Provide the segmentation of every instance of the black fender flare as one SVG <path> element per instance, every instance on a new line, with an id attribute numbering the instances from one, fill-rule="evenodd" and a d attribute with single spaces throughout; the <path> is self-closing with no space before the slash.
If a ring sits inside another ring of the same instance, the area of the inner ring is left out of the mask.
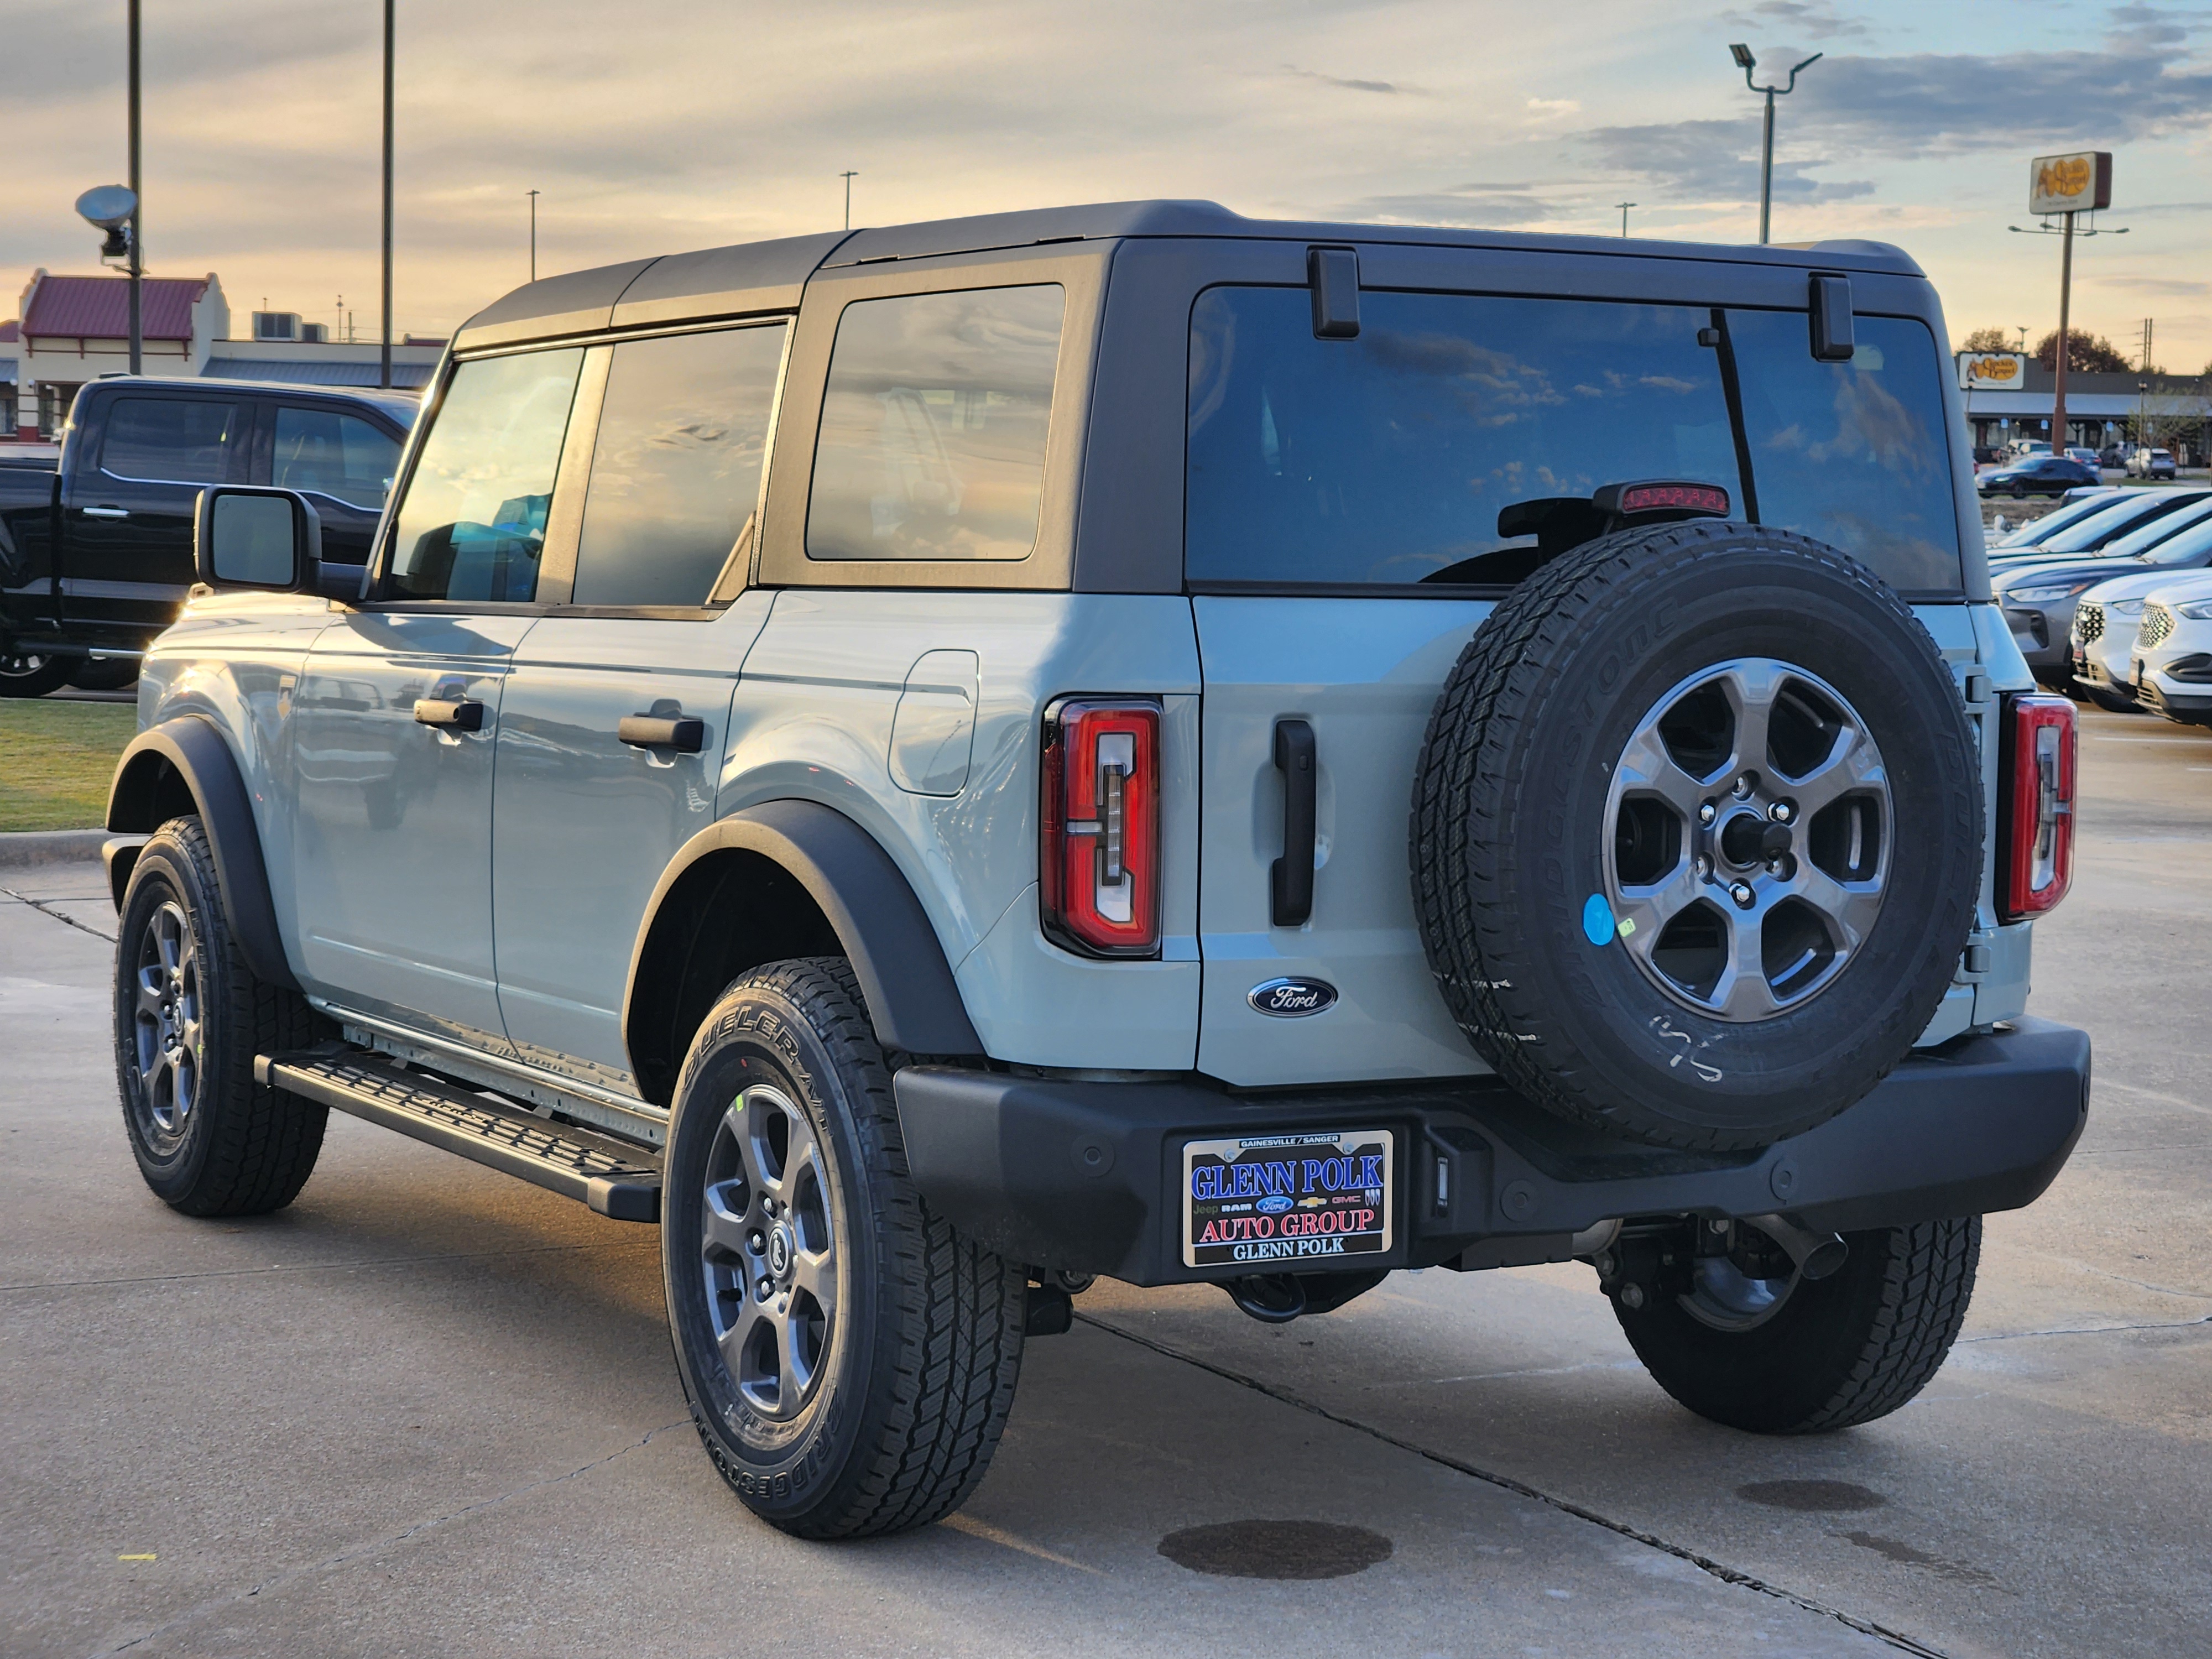
<path id="1" fill-rule="evenodd" d="M 128 744 L 118 763 L 106 813 L 106 829 L 119 833 L 150 833 L 173 813 L 163 811 L 161 785 L 172 770 L 188 791 L 213 851 L 227 921 L 249 969 L 259 981 L 299 990 L 278 930 L 251 799 L 239 764 L 219 726 L 204 716 L 186 714 L 142 732 Z M 118 906 L 130 867 L 118 854 L 110 864 Z"/>
<path id="2" fill-rule="evenodd" d="M 804 888 L 833 930 L 858 979 L 878 1040 L 886 1048 L 934 1056 L 981 1056 L 985 1050 L 968 1016 L 941 942 L 909 883 L 877 840 L 852 818 L 816 801 L 792 799 L 764 802 L 724 817 L 686 842 L 665 868 L 647 902 L 630 959 L 622 1013 L 623 1029 L 629 1041 L 640 975 L 668 895 L 685 872 L 702 859 L 727 849 L 755 853 L 777 865 Z"/>

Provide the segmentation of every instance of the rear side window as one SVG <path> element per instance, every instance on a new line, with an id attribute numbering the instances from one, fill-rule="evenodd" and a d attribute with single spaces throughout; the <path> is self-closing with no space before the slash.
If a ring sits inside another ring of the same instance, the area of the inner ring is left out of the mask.
<path id="1" fill-rule="evenodd" d="M 1511 583 L 1591 531 L 1579 507 L 1601 485 L 1652 478 L 1716 485 L 1728 490 L 1733 515 L 1797 531 L 1852 552 L 1900 590 L 1957 590 L 1961 573 L 1943 405 L 1932 336 L 1917 321 L 1860 316 L 1858 356 L 1842 365 L 1812 359 L 1804 313 L 1480 295 L 1364 292 L 1357 338 L 1315 339 L 1307 289 L 1223 287 L 1206 291 L 1194 305 L 1191 337 L 1186 571 L 1198 583 L 1370 585 Z M 1739 381 L 1733 397 L 1723 370 L 1733 362 Z"/>
<path id="2" fill-rule="evenodd" d="M 276 414 L 271 483 L 277 487 L 319 493 L 368 512 L 380 508 L 396 471 L 399 447 L 398 441 L 367 421 L 332 410 L 281 405 Z"/>
<path id="3" fill-rule="evenodd" d="M 396 597 L 421 599 L 527 602 L 535 597 L 548 511 L 584 352 L 573 348 L 466 362 L 456 368 L 416 462 L 395 527 L 389 586 Z"/>
<path id="4" fill-rule="evenodd" d="M 1028 556 L 1036 539 L 1051 400 L 1061 330 L 1065 292 L 1057 283 L 857 301 L 842 313 L 829 372 L 806 526 L 806 554 L 815 560 L 1017 560 Z"/>
<path id="5" fill-rule="evenodd" d="M 769 420 L 787 329 L 773 325 L 626 342 L 614 346 L 592 463 L 573 592 L 576 605 L 696 606 L 732 593 L 744 581 L 750 550 Z"/>
<path id="6" fill-rule="evenodd" d="M 240 424 L 240 406 L 234 403 L 198 398 L 122 398 L 110 405 L 101 450 L 100 470 L 122 479 L 191 483 L 218 483 L 228 481 Z"/>

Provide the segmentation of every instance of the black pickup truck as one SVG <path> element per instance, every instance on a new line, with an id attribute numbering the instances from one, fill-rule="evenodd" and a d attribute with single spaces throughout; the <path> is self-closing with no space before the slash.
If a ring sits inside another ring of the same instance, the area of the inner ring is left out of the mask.
<path id="1" fill-rule="evenodd" d="M 129 684 L 147 644 L 172 623 L 193 578 L 193 514 L 198 493 L 209 484 L 264 484 L 301 490 L 320 515 L 325 561 L 334 566 L 363 563 L 416 403 L 406 393 L 342 391 L 232 380 L 191 381 L 115 375 L 87 384 L 76 396 L 58 464 L 0 462 L 0 696 L 41 696 L 65 684 L 106 687 Z"/>

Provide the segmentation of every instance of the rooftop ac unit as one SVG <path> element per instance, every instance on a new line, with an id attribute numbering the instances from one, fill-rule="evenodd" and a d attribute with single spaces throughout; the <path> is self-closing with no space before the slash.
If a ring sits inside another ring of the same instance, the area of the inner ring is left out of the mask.
<path id="1" fill-rule="evenodd" d="M 305 343 L 326 343 L 329 338 L 329 325 L 320 323 L 308 323 L 301 325 L 301 338 Z"/>
<path id="2" fill-rule="evenodd" d="M 301 316 L 297 313 L 257 311 L 252 313 L 253 337 L 258 340 L 298 341 L 301 337 Z"/>

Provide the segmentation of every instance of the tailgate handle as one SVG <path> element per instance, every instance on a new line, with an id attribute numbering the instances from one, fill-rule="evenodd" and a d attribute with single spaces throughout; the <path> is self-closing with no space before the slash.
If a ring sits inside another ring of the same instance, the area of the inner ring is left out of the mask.
<path id="1" fill-rule="evenodd" d="M 686 753 L 698 753 L 703 749 L 705 738 L 704 720 L 696 717 L 664 717 L 632 715 L 621 718 L 617 729 L 618 740 L 629 746 L 651 749 L 667 749 Z"/>
<path id="2" fill-rule="evenodd" d="M 1310 920 L 1314 891 L 1317 768 L 1316 743 L 1311 724 L 1303 720 L 1278 720 L 1273 735 L 1273 763 L 1285 780 L 1284 854 L 1271 866 L 1271 921 L 1276 927 L 1298 927 Z"/>
<path id="3" fill-rule="evenodd" d="M 482 730 L 486 708 L 483 702 L 464 699 L 418 699 L 413 703 L 413 715 L 416 722 L 433 726 L 474 732 Z"/>

